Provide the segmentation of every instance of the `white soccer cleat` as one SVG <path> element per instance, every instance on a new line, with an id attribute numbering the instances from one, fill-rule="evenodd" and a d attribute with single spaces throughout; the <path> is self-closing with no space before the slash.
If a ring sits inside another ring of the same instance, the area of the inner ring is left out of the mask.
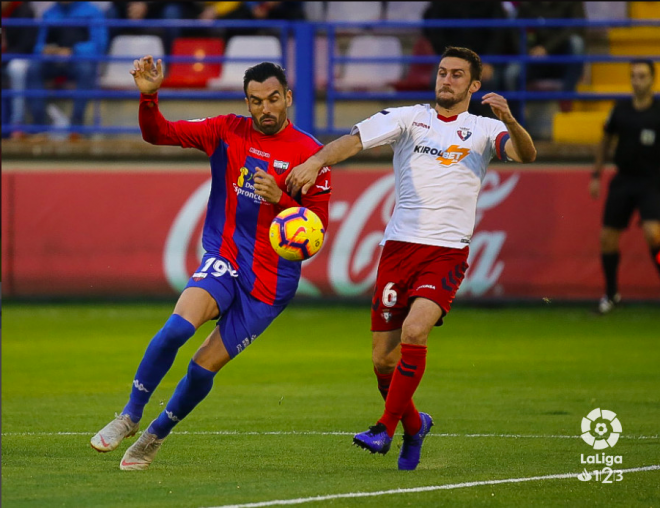
<path id="1" fill-rule="evenodd" d="M 609 313 L 615 309 L 615 307 L 619 305 L 621 301 L 621 295 L 618 293 L 614 295 L 613 299 L 609 299 L 607 296 L 603 296 L 599 302 L 597 312 L 602 315 Z"/>
<path id="2" fill-rule="evenodd" d="M 124 438 L 131 437 L 136 434 L 139 428 L 139 423 L 134 423 L 127 414 L 120 414 L 96 434 L 91 440 L 91 447 L 100 452 L 108 452 L 116 449 Z"/>
<path id="3" fill-rule="evenodd" d="M 134 444 L 129 447 L 125 453 L 120 465 L 120 470 L 144 470 L 148 468 L 159 450 L 165 438 L 159 440 L 156 435 L 145 431 L 137 440 Z"/>

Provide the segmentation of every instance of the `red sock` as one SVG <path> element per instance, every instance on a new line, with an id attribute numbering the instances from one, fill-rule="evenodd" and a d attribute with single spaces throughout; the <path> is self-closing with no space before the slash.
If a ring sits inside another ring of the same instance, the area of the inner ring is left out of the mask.
<path id="1" fill-rule="evenodd" d="M 386 400 L 385 411 L 379 422 L 384 424 L 390 437 L 394 435 L 397 425 L 412 402 L 412 398 L 423 376 L 426 364 L 427 346 L 407 344 L 401 344 L 401 358 L 394 372 Z"/>
<path id="2" fill-rule="evenodd" d="M 415 406 L 413 401 L 411 400 L 409 405 L 404 412 L 401 420 L 405 433 L 409 435 L 413 435 L 420 431 L 421 425 L 421 419 L 418 411 Z M 387 400 L 387 396 L 392 379 L 394 373 L 384 374 L 379 373 L 374 367 L 374 372 L 378 381 L 378 388 L 384 400 Z"/>

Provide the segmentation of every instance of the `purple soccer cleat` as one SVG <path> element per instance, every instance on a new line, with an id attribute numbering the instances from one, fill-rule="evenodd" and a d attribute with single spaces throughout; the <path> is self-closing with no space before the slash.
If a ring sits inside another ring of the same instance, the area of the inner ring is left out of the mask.
<path id="1" fill-rule="evenodd" d="M 392 439 L 387 433 L 385 425 L 379 422 L 378 424 L 371 427 L 367 431 L 356 434 L 353 439 L 354 444 L 373 453 L 387 454 L 391 446 Z"/>
<path id="2" fill-rule="evenodd" d="M 429 432 L 434 423 L 432 417 L 425 413 L 420 412 L 421 424 L 421 428 L 416 434 L 411 436 L 404 434 L 403 439 L 403 443 L 399 454 L 398 465 L 398 470 L 415 470 L 420 461 L 421 449 L 424 439 Z"/>

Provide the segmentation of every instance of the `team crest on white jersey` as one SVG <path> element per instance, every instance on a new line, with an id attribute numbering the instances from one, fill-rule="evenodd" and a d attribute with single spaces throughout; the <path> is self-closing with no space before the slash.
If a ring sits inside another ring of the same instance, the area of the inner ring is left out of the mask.
<path id="1" fill-rule="evenodd" d="M 469 129 L 465 127 L 461 127 L 457 132 L 459 138 L 463 141 L 467 140 L 472 134 L 472 133 Z"/>

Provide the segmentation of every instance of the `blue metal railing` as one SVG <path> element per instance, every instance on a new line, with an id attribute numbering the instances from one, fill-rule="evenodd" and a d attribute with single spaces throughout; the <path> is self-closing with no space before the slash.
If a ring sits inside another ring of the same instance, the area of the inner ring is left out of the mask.
<path id="1" fill-rule="evenodd" d="M 305 22 L 220 20 L 211 22 L 195 20 L 154 20 L 130 21 L 113 19 L 89 21 L 83 20 L 50 21 L 22 19 L 3 19 L 3 27 L 82 26 L 104 26 L 110 28 L 155 28 L 236 29 L 245 28 L 278 30 L 283 57 L 275 61 L 287 68 L 287 42 L 292 36 L 295 41 L 296 95 L 296 125 L 314 135 L 343 134 L 347 130 L 335 127 L 335 108 L 338 101 L 435 101 L 433 90 L 408 92 L 356 91 L 338 91 L 334 82 L 334 66 L 352 63 L 367 63 L 436 64 L 439 56 L 417 56 L 362 58 L 350 58 L 335 54 L 336 41 L 341 35 L 362 32 L 376 33 L 385 29 L 388 34 L 417 32 L 423 28 L 493 28 L 518 30 L 521 52 L 517 55 L 483 55 L 482 62 L 495 64 L 520 63 L 519 91 L 497 91 L 509 100 L 518 102 L 521 123 L 525 123 L 524 106 L 529 101 L 580 100 L 607 100 L 625 98 L 628 94 L 563 92 L 543 92 L 526 90 L 526 74 L 528 65 L 603 62 L 627 62 L 643 56 L 625 56 L 595 55 L 531 57 L 526 54 L 526 29 L 531 28 L 550 28 L 573 27 L 596 29 L 619 27 L 660 27 L 660 20 L 504 20 L 433 20 L 414 22 L 363 22 L 321 23 Z M 137 99 L 138 91 L 103 90 L 97 86 L 94 90 L 2 90 L 3 101 L 19 96 L 61 99 L 84 98 L 95 101 Z M 314 114 L 317 87 L 314 81 L 314 40 L 318 34 L 325 34 L 328 45 L 327 75 L 328 79 L 326 94 L 327 112 L 325 128 L 318 128 Z M 159 95 L 164 99 L 195 100 L 241 100 L 244 96 L 243 91 L 202 90 L 198 91 L 162 89 Z M 74 132 L 110 134 L 139 133 L 138 127 L 103 126 L 97 109 L 92 126 L 72 126 L 62 130 Z M 226 56 L 204 57 L 162 56 L 164 63 L 220 63 L 235 62 L 258 63 L 262 58 L 230 58 Z M 15 130 L 30 132 L 59 129 L 52 126 L 28 125 L 9 125 L 2 123 L 2 134 Z M 2 58 L 4 62 L 14 59 L 52 61 L 67 61 L 55 56 L 11 54 L 5 53 Z M 136 58 L 104 55 L 80 56 L 80 60 L 99 62 L 131 62 Z M 647 55 L 643 57 L 660 62 L 660 55 Z M 478 92 L 473 97 L 478 100 L 485 92 Z"/>

